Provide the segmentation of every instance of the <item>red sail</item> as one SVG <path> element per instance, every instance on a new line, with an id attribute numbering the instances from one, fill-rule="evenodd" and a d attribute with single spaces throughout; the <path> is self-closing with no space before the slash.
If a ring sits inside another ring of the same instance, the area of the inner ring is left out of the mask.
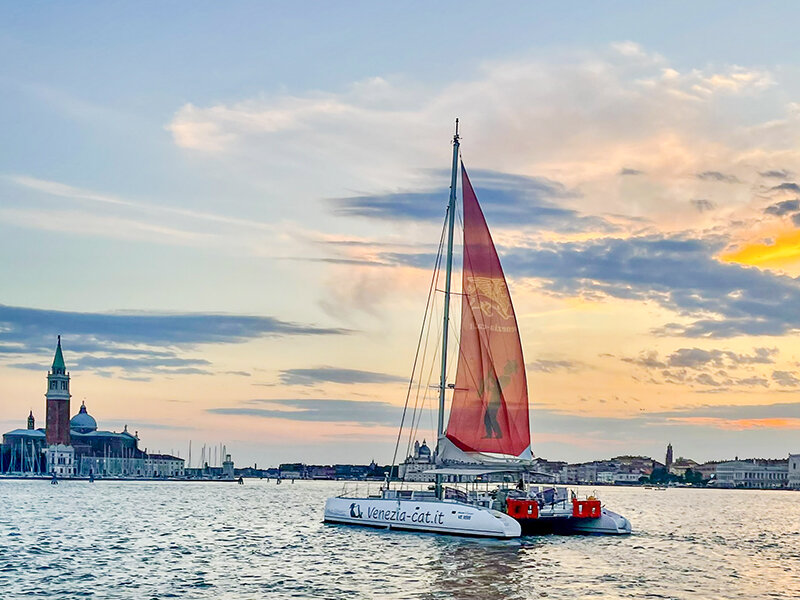
<path id="1" fill-rule="evenodd" d="M 517 322 L 505 278 L 488 228 L 465 169 L 462 164 L 463 213 L 464 225 L 462 289 L 462 318 L 456 384 L 446 435 L 461 451 L 521 457 L 529 453 L 530 442 L 527 382 Z"/>

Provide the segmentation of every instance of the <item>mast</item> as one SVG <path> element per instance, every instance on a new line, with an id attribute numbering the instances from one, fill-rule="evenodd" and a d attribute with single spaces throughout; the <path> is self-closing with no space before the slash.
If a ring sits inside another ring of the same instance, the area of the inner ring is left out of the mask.
<path id="1" fill-rule="evenodd" d="M 440 380 L 438 421 L 437 428 L 437 452 L 439 451 L 444 432 L 444 422 L 445 400 L 447 385 L 446 381 L 449 319 L 449 309 L 451 289 L 452 262 L 457 186 L 458 159 L 459 147 L 458 118 L 455 124 L 455 133 L 453 139 L 453 153 L 451 179 L 450 194 L 448 208 L 448 226 L 444 307 L 443 316 L 442 343 L 441 373 Z M 442 499 L 442 476 L 436 474 L 436 494 L 438 498 Z"/>

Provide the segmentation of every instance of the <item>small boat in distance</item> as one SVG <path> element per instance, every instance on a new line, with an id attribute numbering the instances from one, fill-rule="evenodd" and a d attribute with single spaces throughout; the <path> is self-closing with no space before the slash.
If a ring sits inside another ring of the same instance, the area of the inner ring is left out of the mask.
<path id="1" fill-rule="evenodd" d="M 463 162 L 461 166 L 463 243 L 461 322 L 455 385 L 447 383 L 449 316 L 460 141 L 456 119 L 449 203 L 445 220 L 446 248 L 443 235 L 433 281 L 437 281 L 441 257 L 446 257 L 438 407 L 437 444 L 434 469 L 429 472 L 436 482 L 433 490 L 392 489 L 388 477 L 379 494 L 363 496 L 345 494 L 326 500 L 324 522 L 435 533 L 497 538 L 515 538 L 526 532 L 624 534 L 632 532 L 629 520 L 604 508 L 596 497 L 581 499 L 565 488 L 525 486 L 523 479 L 532 467 L 527 381 L 518 326 L 505 277 L 491 236 Z M 493 482 L 498 479 L 515 483 L 478 491 L 475 481 Z M 446 430 L 444 420 L 446 393 L 452 389 L 451 410 Z M 447 482 L 469 482 L 466 490 L 443 485 Z M 412 372 L 409 392 L 415 378 Z"/>

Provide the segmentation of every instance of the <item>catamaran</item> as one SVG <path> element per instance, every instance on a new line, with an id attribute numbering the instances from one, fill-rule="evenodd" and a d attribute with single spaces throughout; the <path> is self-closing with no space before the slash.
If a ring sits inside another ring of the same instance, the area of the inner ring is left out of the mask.
<path id="1" fill-rule="evenodd" d="M 631 533 L 630 521 L 606 508 L 593 496 L 580 500 L 575 492 L 552 486 L 525 486 L 523 476 L 531 471 L 531 449 L 527 382 L 518 325 L 505 277 L 483 213 L 462 161 L 461 170 L 463 246 L 461 323 L 455 384 L 447 384 L 448 337 L 460 139 L 456 120 L 449 201 L 445 220 L 446 240 L 444 295 L 435 468 L 425 472 L 436 477 L 433 489 L 392 489 L 388 477 L 379 494 L 363 496 L 346 493 L 326 500 L 324 522 L 393 529 L 494 538 L 513 538 L 529 532 L 621 534 Z M 491 481 L 498 478 L 520 483 L 481 490 L 475 484 L 465 490 L 446 486 L 446 482 Z M 450 414 L 445 430 L 445 405 L 448 388 L 453 390 Z M 436 291 L 432 282 L 430 294 Z"/>

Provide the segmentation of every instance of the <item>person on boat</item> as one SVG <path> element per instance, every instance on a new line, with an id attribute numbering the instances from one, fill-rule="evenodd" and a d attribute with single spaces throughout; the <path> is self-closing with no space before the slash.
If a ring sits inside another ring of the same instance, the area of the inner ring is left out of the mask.
<path id="1" fill-rule="evenodd" d="M 525 485 L 524 481 L 522 477 L 521 476 L 516 486 L 517 489 L 523 491 L 525 490 Z"/>

